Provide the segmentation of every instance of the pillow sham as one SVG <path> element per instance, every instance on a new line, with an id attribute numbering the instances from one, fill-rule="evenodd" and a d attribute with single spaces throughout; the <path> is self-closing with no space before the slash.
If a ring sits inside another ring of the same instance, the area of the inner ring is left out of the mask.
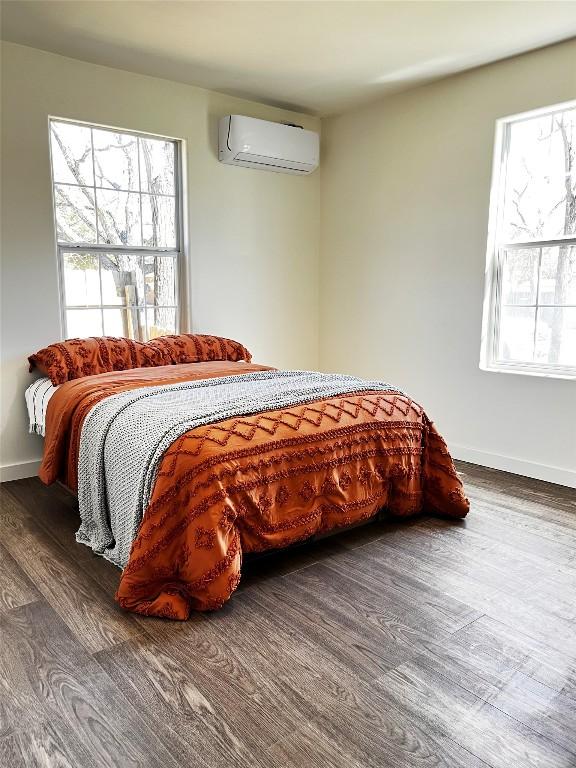
<path id="1" fill-rule="evenodd" d="M 147 345 L 162 352 L 167 362 L 174 364 L 221 360 L 250 362 L 252 358 L 251 354 L 240 342 L 217 336 L 198 334 L 181 334 L 175 335 L 159 336 L 149 341 Z"/>
<path id="2" fill-rule="evenodd" d="M 28 357 L 31 372 L 35 367 L 49 377 L 54 386 L 85 376 L 142 367 L 153 367 L 172 364 L 222 360 L 251 362 L 251 353 L 240 343 L 226 338 L 199 334 L 181 334 L 157 337 L 146 343 L 125 338 L 105 337 L 75 338 L 53 344 Z"/>
<path id="3" fill-rule="evenodd" d="M 103 336 L 105 337 L 75 338 L 50 345 L 29 357 L 30 371 L 36 368 L 48 376 L 54 385 L 59 385 L 67 381 L 95 374 L 141 367 L 151 367 L 171 364 L 160 348 L 129 339 Z"/>

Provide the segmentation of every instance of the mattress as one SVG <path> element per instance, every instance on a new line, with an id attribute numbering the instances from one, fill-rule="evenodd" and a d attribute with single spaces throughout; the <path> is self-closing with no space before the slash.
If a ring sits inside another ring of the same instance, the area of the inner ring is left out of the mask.
<path id="1" fill-rule="evenodd" d="M 32 383 L 25 391 L 25 398 L 29 419 L 29 432 L 45 436 L 47 407 L 52 396 L 58 387 L 53 385 L 48 377 L 41 377 Z"/>

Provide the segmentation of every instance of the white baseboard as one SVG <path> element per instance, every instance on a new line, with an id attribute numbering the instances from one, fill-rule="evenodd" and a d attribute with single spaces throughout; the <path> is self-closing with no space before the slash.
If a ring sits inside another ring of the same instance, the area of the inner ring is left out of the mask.
<path id="1" fill-rule="evenodd" d="M 453 458 L 490 468 L 500 470 L 565 486 L 576 489 L 576 470 L 546 465 L 493 453 L 481 451 L 460 445 L 450 444 L 449 449 L 450 453 Z"/>
<path id="2" fill-rule="evenodd" d="M 40 460 L 34 460 L 15 464 L 0 466 L 0 483 L 36 476 L 39 470 L 41 462 Z"/>

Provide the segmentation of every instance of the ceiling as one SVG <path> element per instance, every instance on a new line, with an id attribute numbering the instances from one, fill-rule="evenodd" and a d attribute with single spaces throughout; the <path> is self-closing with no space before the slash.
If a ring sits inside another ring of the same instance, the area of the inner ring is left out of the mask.
<path id="1" fill-rule="evenodd" d="M 576 1 L 501 0 L 494 2 L 475 2 L 470 0 L 381 2 L 377 0 L 333 1 L 247 2 L 240 0 L 2 0 L 2 38 L 90 62 L 174 80 L 293 109 L 323 115 L 337 113 L 367 101 L 430 80 L 576 36 Z"/>

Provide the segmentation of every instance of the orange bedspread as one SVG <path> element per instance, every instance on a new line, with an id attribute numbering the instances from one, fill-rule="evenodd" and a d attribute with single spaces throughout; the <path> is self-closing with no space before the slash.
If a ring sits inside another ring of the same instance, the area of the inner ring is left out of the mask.
<path id="1" fill-rule="evenodd" d="M 239 583 L 242 552 L 253 552 L 282 547 L 321 533 L 371 517 L 384 507 L 393 515 L 410 515 L 424 511 L 460 518 L 467 514 L 469 505 L 445 444 L 421 407 L 406 396 L 393 392 L 362 392 L 198 427 L 176 440 L 162 458 L 152 497 L 131 550 L 130 560 L 121 577 L 116 600 L 126 609 L 140 613 L 179 619 L 187 618 L 191 609 L 206 610 L 221 607 Z M 242 363 L 208 362 L 107 373 L 62 384 L 48 405 L 45 454 L 39 477 L 47 484 L 59 478 L 75 489 L 80 430 L 87 412 L 103 397 L 132 388 L 269 369 L 268 367 Z"/>

